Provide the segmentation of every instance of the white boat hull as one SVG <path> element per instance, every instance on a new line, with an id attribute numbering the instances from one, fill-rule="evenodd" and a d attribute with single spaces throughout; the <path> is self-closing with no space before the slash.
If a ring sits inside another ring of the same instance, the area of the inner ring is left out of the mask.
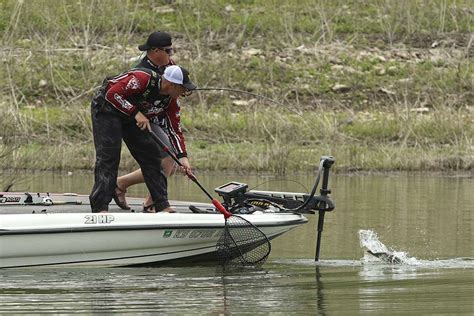
<path id="1" fill-rule="evenodd" d="M 59 265 L 108 266 L 121 266 L 169 262 L 173 260 L 212 259 L 216 244 L 223 231 L 224 219 L 221 214 L 163 213 L 154 214 L 134 213 L 106 213 L 102 214 L 80 213 L 48 213 L 46 214 L 5 214 L 0 217 L 0 268 L 26 267 Z M 299 214 L 256 213 L 242 216 L 258 227 L 271 239 L 307 221 L 305 217 Z"/>

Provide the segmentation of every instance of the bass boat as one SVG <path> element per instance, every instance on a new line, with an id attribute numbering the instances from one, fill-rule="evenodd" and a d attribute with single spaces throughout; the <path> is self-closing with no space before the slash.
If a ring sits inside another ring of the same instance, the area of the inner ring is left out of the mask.
<path id="1" fill-rule="evenodd" d="M 46 266 L 123 266 L 164 264 L 168 265 L 215 261 L 216 245 L 224 230 L 225 220 L 212 204 L 176 201 L 169 201 L 177 213 L 141 213 L 141 198 L 128 198 L 132 210 L 124 211 L 111 202 L 108 213 L 91 213 L 88 196 L 69 193 L 60 194 L 21 192 L 0 192 L 0 268 L 12 268 Z M 231 212 L 247 220 L 257 227 L 271 240 L 306 222 L 307 218 L 303 215 L 319 212 L 318 237 L 319 242 L 322 229 L 321 214 L 334 209 L 334 205 L 328 195 L 331 191 L 327 189 L 329 169 L 333 161 L 331 157 L 322 157 L 316 184 L 311 193 L 297 193 L 249 190 L 245 183 L 231 182 L 214 189 L 224 201 L 225 207 Z M 323 185 L 319 195 L 314 195 L 321 175 L 323 174 Z"/>

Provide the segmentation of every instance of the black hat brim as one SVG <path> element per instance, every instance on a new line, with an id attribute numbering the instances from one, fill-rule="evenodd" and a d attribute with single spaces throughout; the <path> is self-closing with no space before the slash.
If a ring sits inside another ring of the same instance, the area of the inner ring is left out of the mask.
<path id="1" fill-rule="evenodd" d="M 189 91 L 194 90 L 198 87 L 197 86 L 190 82 L 186 83 L 183 83 L 182 86 L 186 88 Z"/>
<path id="2" fill-rule="evenodd" d="M 150 49 L 150 47 L 146 44 L 141 44 L 143 45 L 139 45 L 138 48 L 140 51 L 146 51 Z"/>

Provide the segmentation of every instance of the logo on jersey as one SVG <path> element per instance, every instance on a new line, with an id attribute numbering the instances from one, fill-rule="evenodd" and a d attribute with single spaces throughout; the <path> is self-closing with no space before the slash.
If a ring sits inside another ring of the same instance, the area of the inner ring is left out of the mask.
<path id="1" fill-rule="evenodd" d="M 114 94 L 114 98 L 124 109 L 128 109 L 129 110 L 133 108 L 133 105 L 125 99 L 123 98 L 118 94 Z"/>
<path id="2" fill-rule="evenodd" d="M 147 109 L 149 110 L 145 113 L 148 115 L 157 115 L 164 111 L 163 108 L 151 107 L 153 108 Z"/>
<path id="3" fill-rule="evenodd" d="M 137 78 L 135 77 L 131 77 L 131 78 L 127 84 L 126 89 L 127 90 L 135 90 L 140 89 L 140 84 Z"/>

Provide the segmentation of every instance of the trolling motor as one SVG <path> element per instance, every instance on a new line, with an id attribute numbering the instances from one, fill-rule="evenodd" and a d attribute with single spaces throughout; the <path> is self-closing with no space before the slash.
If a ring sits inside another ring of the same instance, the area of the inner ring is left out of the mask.
<path id="1" fill-rule="evenodd" d="M 329 173 L 329 169 L 334 162 L 332 157 L 323 156 L 320 160 L 320 167 L 316 181 L 311 193 L 302 193 L 284 192 L 266 191 L 248 190 L 248 185 L 244 183 L 234 182 L 230 182 L 214 189 L 215 191 L 224 201 L 225 206 L 232 212 L 241 212 L 250 213 L 252 210 L 242 211 L 243 207 L 248 209 L 254 207 L 265 210 L 272 209 L 279 212 L 293 212 L 314 214 L 323 211 L 332 211 L 335 207 L 334 203 L 329 197 L 330 192 L 327 188 Z M 320 191 L 321 195 L 316 196 L 315 193 L 320 180 L 321 174 L 323 174 L 323 186 Z"/>
<path id="2" fill-rule="evenodd" d="M 278 212 L 286 212 L 307 213 L 314 214 L 318 211 L 317 235 L 316 244 L 315 261 L 319 260 L 325 213 L 334 210 L 335 206 L 329 195 L 332 191 L 328 188 L 329 178 L 329 172 L 331 167 L 335 161 L 333 157 L 329 156 L 322 156 L 320 160 L 317 178 L 310 194 L 302 193 L 248 190 L 248 185 L 243 183 L 235 182 L 230 182 L 221 186 L 216 188 L 215 191 L 224 201 L 224 205 L 230 212 L 242 214 L 254 212 L 260 210 Z M 322 183 L 319 196 L 315 194 L 322 175 Z"/>

